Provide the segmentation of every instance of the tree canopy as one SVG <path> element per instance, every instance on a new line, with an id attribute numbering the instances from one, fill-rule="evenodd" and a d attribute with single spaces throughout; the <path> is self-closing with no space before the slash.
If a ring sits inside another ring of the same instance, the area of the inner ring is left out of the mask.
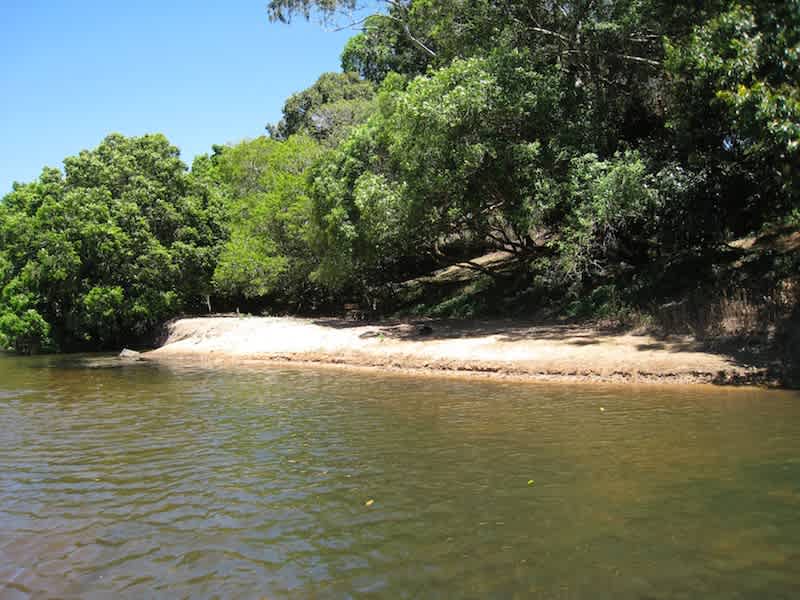
<path id="1" fill-rule="evenodd" d="M 210 290 L 209 283 L 218 245 L 223 237 L 220 213 L 213 190 L 205 190 L 189 176 L 176 148 L 160 135 L 127 138 L 113 133 L 95 149 L 64 160 L 64 173 L 46 168 L 37 182 L 16 186 L 0 205 L 0 264 L 5 264 L 0 282 L 0 333 L 7 344 L 21 351 L 39 348 L 109 347 L 144 334 L 151 328 L 180 311 L 199 303 L 201 293 Z"/>
<path id="2" fill-rule="evenodd" d="M 295 134 L 304 134 L 333 146 L 341 141 L 351 126 L 364 121 L 371 111 L 374 89 L 371 83 L 362 79 L 353 71 L 343 73 L 325 73 L 309 88 L 292 95 L 286 102 L 283 108 L 283 118 L 275 125 L 269 125 L 268 130 L 275 139 L 284 140 Z"/>

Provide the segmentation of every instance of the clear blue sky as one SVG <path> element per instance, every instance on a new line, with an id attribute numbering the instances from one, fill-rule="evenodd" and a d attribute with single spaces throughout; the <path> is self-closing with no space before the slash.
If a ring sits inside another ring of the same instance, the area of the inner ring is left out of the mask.
<path id="1" fill-rule="evenodd" d="M 330 33 L 313 21 L 296 20 L 290 25 L 268 23 L 265 0 L 138 0 L 131 2 L 112 0 L 3 0 L 0 21 L 0 196 L 10 191 L 12 182 L 36 179 L 43 166 L 59 166 L 65 157 L 96 146 L 107 133 L 119 132 L 129 136 L 160 131 L 181 149 L 183 160 L 189 164 L 195 155 L 209 151 L 212 144 L 231 142 L 263 135 L 266 123 L 278 120 L 283 102 L 289 95 L 310 85 L 324 71 L 339 70 L 339 54 L 352 31 Z"/>

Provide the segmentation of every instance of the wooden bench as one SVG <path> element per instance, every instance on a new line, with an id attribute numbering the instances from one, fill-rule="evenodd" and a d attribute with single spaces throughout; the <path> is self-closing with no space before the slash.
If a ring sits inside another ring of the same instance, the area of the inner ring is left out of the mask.
<path id="1" fill-rule="evenodd" d="M 368 320 L 369 311 L 362 308 L 359 304 L 355 303 L 344 303 L 344 315 L 347 320 L 360 321 Z"/>

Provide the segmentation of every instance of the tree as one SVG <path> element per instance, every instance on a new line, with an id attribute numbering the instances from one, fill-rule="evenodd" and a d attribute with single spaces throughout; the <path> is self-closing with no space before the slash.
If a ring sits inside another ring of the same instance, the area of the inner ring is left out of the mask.
<path id="1" fill-rule="evenodd" d="M 208 265 L 198 269 L 198 257 L 218 243 L 225 230 L 216 222 L 220 217 L 210 196 L 203 196 L 193 189 L 177 150 L 161 134 L 129 138 L 112 133 L 96 149 L 65 159 L 65 175 L 54 169 L 45 169 L 37 182 L 17 186 L 0 204 L 0 239 L 2 243 L 3 266 L 0 284 L 0 331 L 6 344 L 24 352 L 39 348 L 108 348 L 140 338 L 178 311 L 198 304 L 196 294 L 209 286 L 200 280 L 211 280 Z"/>
<path id="2" fill-rule="evenodd" d="M 401 24 L 393 19 L 388 19 L 381 15 L 372 15 L 364 21 L 362 31 L 348 40 L 341 56 L 342 70 L 346 72 L 357 72 L 365 79 L 379 84 L 391 72 L 412 76 L 423 74 L 430 63 L 430 55 L 421 51 L 419 47 L 409 40 Z"/>
<path id="3" fill-rule="evenodd" d="M 784 3 L 730 2 L 725 10 L 696 25 L 686 37 L 669 41 L 667 49 L 667 68 L 672 80 L 673 104 L 669 119 L 685 161 L 694 171 L 703 173 L 707 182 L 701 202 L 714 217 L 712 225 L 717 240 L 729 233 L 741 235 L 758 228 L 765 222 L 800 208 L 800 89 L 797 84 L 800 79 L 800 3 L 794 0 Z"/>
<path id="4" fill-rule="evenodd" d="M 228 191 L 232 213 L 231 234 L 221 253 L 214 275 L 214 283 L 223 293 L 251 298 L 270 297 L 273 301 L 286 302 L 302 309 L 303 302 L 311 302 L 314 291 L 309 276 L 315 262 L 310 250 L 307 230 L 310 206 L 307 191 L 307 172 L 322 153 L 321 147 L 308 136 L 293 135 L 284 141 L 266 138 L 260 138 L 225 148 L 218 159 L 221 177 Z"/>
<path id="5" fill-rule="evenodd" d="M 381 21 L 387 21 L 389 25 L 394 24 L 396 29 L 402 31 L 404 39 L 412 43 L 416 49 L 429 57 L 433 57 L 437 54 L 414 29 L 419 25 L 414 9 L 418 6 L 437 6 L 435 2 L 415 2 L 400 0 L 384 0 L 383 3 L 387 8 L 386 12 L 375 12 L 365 17 L 358 18 L 354 15 L 360 8 L 355 0 L 271 0 L 267 7 L 270 20 L 288 23 L 296 14 L 309 19 L 314 12 L 320 15 L 323 22 L 330 23 L 342 17 L 346 23 L 337 25 L 339 29 L 366 24 L 373 25 Z"/>
<path id="6" fill-rule="evenodd" d="M 283 117 L 277 125 L 267 127 L 271 136 L 279 140 L 284 140 L 295 134 L 304 134 L 331 145 L 338 143 L 352 126 L 364 121 L 373 109 L 374 88 L 370 82 L 361 79 L 355 72 L 345 73 L 323 73 L 312 86 L 305 90 L 292 95 L 285 103 L 283 109 Z"/>
<path id="7" fill-rule="evenodd" d="M 529 52 L 500 49 L 489 57 L 458 60 L 411 82 L 403 90 L 401 78 L 386 78 L 379 97 L 379 112 L 355 131 L 314 173 L 313 188 L 317 249 L 320 259 L 319 276 L 331 285 L 364 285 L 403 277 L 403 268 L 413 264 L 415 256 L 443 265 L 458 263 L 479 270 L 485 269 L 465 258 L 464 249 L 471 247 L 473 254 L 491 250 L 507 251 L 524 263 L 543 257 L 562 257 L 566 271 L 601 269 L 610 252 L 637 255 L 632 243 L 623 243 L 628 235 L 642 236 L 638 223 L 655 207 L 656 193 L 647 189 L 649 181 L 645 164 L 633 151 L 604 158 L 585 150 L 592 149 L 582 128 L 583 96 L 559 68 L 532 70 Z"/>
<path id="8" fill-rule="evenodd" d="M 212 297 L 215 293 L 213 275 L 223 248 L 230 236 L 230 204 L 219 167 L 219 154 L 198 156 L 193 162 L 187 182 L 187 189 L 183 204 L 183 222 L 172 245 L 171 252 L 178 267 L 181 292 L 186 307 L 190 310 L 204 309 L 212 313 Z"/>

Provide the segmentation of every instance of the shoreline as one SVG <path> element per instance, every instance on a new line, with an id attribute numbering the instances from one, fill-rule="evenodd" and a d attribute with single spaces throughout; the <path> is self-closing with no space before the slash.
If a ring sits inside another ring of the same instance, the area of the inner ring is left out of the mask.
<path id="1" fill-rule="evenodd" d="M 639 372 L 635 373 L 617 373 L 608 375 L 590 372 L 545 372 L 475 369 L 465 368 L 441 368 L 386 365 L 344 361 L 334 357 L 318 358 L 271 355 L 219 355 L 201 356 L 191 353 L 172 353 L 168 356 L 143 356 L 146 361 L 181 365 L 189 363 L 193 366 L 204 368 L 248 369 L 259 368 L 314 369 L 404 377 L 461 380 L 474 380 L 499 383 L 585 385 L 669 387 L 728 389 L 754 389 L 777 390 L 788 389 L 761 373 L 751 377 L 736 379 L 722 379 L 711 373 L 680 374 Z"/>
<path id="2" fill-rule="evenodd" d="M 775 379 L 766 368 L 747 364 L 727 355 L 703 351 L 698 342 L 686 335 L 662 339 L 647 335 L 607 331 L 587 326 L 555 324 L 534 324 L 511 320 L 443 321 L 421 320 L 413 322 L 393 321 L 366 324 L 338 319 L 304 319 L 289 317 L 213 317 L 182 318 L 168 324 L 167 341 L 159 348 L 141 355 L 147 360 L 184 362 L 188 360 L 220 364 L 309 366 L 400 373 L 417 376 L 466 377 L 504 381 L 625 384 L 775 386 Z"/>

